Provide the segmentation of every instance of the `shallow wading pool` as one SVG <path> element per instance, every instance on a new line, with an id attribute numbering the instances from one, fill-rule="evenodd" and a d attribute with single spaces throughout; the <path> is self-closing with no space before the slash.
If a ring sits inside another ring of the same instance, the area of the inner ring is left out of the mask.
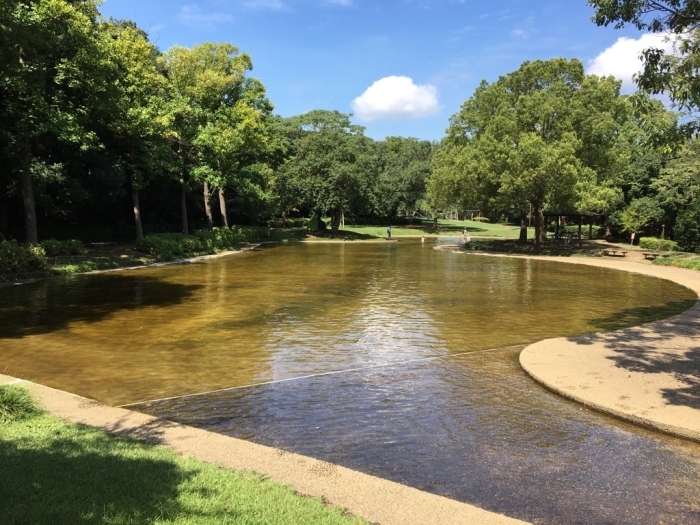
<path id="1" fill-rule="evenodd" d="M 397 243 L 282 245 L 195 264 L 56 279 L 0 290 L 0 368 L 4 372 L 117 405 L 138 403 L 134 409 L 339 464 L 530 521 L 544 523 L 700 523 L 700 446 L 639 429 L 589 411 L 543 390 L 523 373 L 516 360 L 522 345 L 546 338 L 621 328 L 677 314 L 694 304 L 695 294 L 673 283 L 623 272 L 554 262 L 450 254 L 433 250 L 431 245 L 403 240 Z"/>

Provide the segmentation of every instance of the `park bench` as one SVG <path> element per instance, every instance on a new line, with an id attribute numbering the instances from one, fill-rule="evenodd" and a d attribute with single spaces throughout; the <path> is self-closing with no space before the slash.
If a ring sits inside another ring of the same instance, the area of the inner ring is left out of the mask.
<path id="1" fill-rule="evenodd" d="M 603 255 L 607 256 L 618 257 L 626 257 L 627 251 L 625 251 L 614 249 L 605 249 L 607 250 L 603 250 Z"/>
<path id="2" fill-rule="evenodd" d="M 653 260 L 658 257 L 669 257 L 670 254 L 664 253 L 644 252 L 642 252 L 644 258 L 649 260 Z"/>

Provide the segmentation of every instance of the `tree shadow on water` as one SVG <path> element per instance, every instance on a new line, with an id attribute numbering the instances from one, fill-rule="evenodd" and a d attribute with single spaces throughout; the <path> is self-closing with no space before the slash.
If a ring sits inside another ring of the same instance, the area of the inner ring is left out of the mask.
<path id="1" fill-rule="evenodd" d="M 669 374 L 683 385 L 676 388 L 663 388 L 661 391 L 664 398 L 669 404 L 700 409 L 700 304 L 681 314 L 659 321 L 639 326 L 603 333 L 595 333 L 571 337 L 567 339 L 582 345 L 602 344 L 614 353 L 610 358 L 617 367 L 637 373 L 654 374 Z M 648 322 L 650 318 L 659 316 L 659 308 L 633 308 L 622 312 L 613 318 L 592 319 L 588 322 L 598 329 L 602 330 L 619 328 L 621 324 L 628 324 Z M 689 302 L 679 301 L 666 305 L 665 309 L 676 312 Z"/>
<path id="2" fill-rule="evenodd" d="M 193 474 L 166 460 L 121 450 L 118 442 L 103 433 L 92 432 L 86 437 L 78 437 L 58 428 L 53 436 L 41 436 L 41 446 L 36 447 L 34 440 L 0 440 L 0 463 L 4 472 L 0 479 L 0 520 L 4 523 L 70 524 L 108 523 L 148 523 L 178 515 L 184 510 L 178 499 L 180 488 Z"/>
<path id="3" fill-rule="evenodd" d="M 30 335 L 48 333 L 66 328 L 72 322 L 97 322 L 120 310 L 137 310 L 141 308 L 171 306 L 183 303 L 201 286 L 173 283 L 145 275 L 116 274 L 81 276 L 68 279 L 51 279 L 3 290 L 0 294 L 0 338 L 20 338 Z"/>

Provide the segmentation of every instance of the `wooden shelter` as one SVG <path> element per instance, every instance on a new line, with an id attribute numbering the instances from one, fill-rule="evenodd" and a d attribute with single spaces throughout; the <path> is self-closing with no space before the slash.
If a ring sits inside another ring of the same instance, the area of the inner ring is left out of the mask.
<path id="1" fill-rule="evenodd" d="M 582 241 L 582 228 L 585 218 L 589 228 L 588 239 L 592 240 L 592 225 L 599 220 L 604 219 L 605 215 L 592 212 L 564 211 L 548 211 L 543 213 L 546 226 L 553 218 L 557 223 L 555 237 L 559 239 L 562 218 L 573 219 L 578 226 L 578 239 Z"/>

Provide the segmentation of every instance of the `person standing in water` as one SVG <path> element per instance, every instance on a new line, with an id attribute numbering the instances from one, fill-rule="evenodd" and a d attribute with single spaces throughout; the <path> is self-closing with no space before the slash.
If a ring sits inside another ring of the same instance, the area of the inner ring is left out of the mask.
<path id="1" fill-rule="evenodd" d="M 391 240 L 391 232 L 392 228 L 390 224 L 387 229 L 387 240 Z"/>

